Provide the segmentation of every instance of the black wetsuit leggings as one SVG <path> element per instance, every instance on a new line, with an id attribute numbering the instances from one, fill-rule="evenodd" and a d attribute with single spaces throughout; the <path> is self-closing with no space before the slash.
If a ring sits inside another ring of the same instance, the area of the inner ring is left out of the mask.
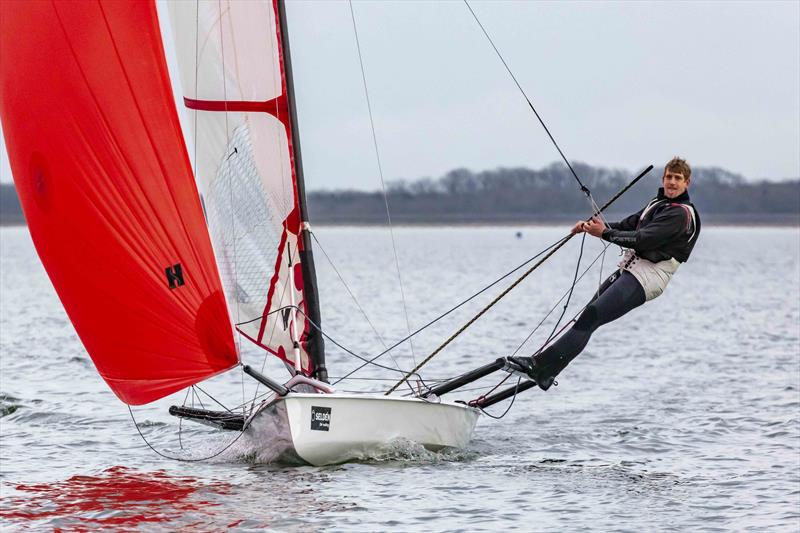
<path id="1" fill-rule="evenodd" d="M 619 318 L 628 312 L 644 303 L 646 299 L 644 290 L 640 283 L 630 272 L 624 271 L 620 274 L 617 270 L 601 286 L 598 291 L 578 318 L 575 324 L 551 345 L 536 357 L 537 365 L 548 375 L 555 376 L 563 370 L 586 346 L 593 332 L 601 326 Z"/>

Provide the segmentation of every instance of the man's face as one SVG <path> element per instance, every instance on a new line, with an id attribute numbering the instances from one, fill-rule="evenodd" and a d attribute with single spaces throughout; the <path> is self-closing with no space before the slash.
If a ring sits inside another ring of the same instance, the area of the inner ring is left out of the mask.
<path id="1" fill-rule="evenodd" d="M 681 173 L 665 170 L 663 178 L 664 193 L 667 198 L 676 198 L 686 191 L 690 183 L 690 179 L 684 177 Z"/>

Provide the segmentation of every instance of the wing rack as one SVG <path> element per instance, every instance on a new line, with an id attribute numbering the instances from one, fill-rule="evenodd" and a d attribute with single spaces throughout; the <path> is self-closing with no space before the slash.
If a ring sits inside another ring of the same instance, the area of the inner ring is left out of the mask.
<path id="1" fill-rule="evenodd" d="M 228 430 L 243 431 L 245 419 L 243 415 L 225 411 L 215 411 L 179 406 L 171 406 L 169 410 L 170 414 L 177 417 L 190 420 L 223 430 Z"/>

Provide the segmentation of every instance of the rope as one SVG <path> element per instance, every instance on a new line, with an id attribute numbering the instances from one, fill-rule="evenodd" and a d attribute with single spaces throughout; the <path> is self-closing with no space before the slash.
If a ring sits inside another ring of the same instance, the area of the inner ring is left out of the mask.
<path id="1" fill-rule="evenodd" d="M 511 285 L 501 293 L 477 314 L 452 335 L 412 370 L 410 374 L 415 374 L 423 366 L 439 353 L 457 337 L 474 323 L 490 309 L 501 299 L 517 286 L 530 274 L 534 271 L 573 237 L 573 235 L 568 235 L 560 240 L 556 246 L 552 250 L 521 276 Z M 408 376 L 406 376 L 388 390 L 384 395 L 388 395 L 395 391 L 401 384 L 405 382 Z"/>
<path id="2" fill-rule="evenodd" d="M 387 353 L 413 336 L 421 332 L 469 302 L 481 294 L 500 282 L 519 270 L 546 252 L 561 241 L 560 239 L 513 269 L 489 284 L 461 302 L 419 328 L 408 336 L 398 341 L 383 352 L 380 353 L 368 361 L 370 363 Z M 348 373 L 338 381 L 340 381 L 347 378 L 367 365 L 365 364 L 356 368 Z"/>
<path id="3" fill-rule="evenodd" d="M 182 441 L 182 423 L 183 419 L 179 417 L 179 426 L 178 437 L 179 445 L 182 450 L 184 449 Z M 187 388 L 185 398 L 184 396 L 183 405 L 185 406 L 189 396 L 190 391 L 192 390 L 191 388 Z"/>
<path id="4" fill-rule="evenodd" d="M 534 357 L 543 351 L 553 339 L 560 336 L 563 331 L 571 324 L 575 322 L 581 314 L 592 302 L 592 299 L 589 302 L 576 312 L 570 320 L 557 332 L 537 349 L 530 357 Z M 548 316 L 553 311 L 558 304 L 549 311 Z M 598 257 L 605 255 L 605 249 Z M 523 343 L 529 339 L 533 332 L 526 339 Z M 588 267 L 584 272 L 584 274 L 588 271 Z M 596 262 L 597 258 L 592 263 Z M 598 289 L 598 295 L 599 293 L 599 287 Z M 521 348 L 522 344 L 518 349 Z M 582 274 L 581 278 L 584 276 Z M 557 385 L 557 382 L 554 383 Z M 541 325 L 541 321 L 539 325 Z M 538 327 L 534 329 L 538 329 Z"/>
<path id="5" fill-rule="evenodd" d="M 590 190 L 585 186 L 568 160 L 530 99 L 524 90 L 497 47 L 488 32 L 479 19 L 467 0 L 463 0 L 465 4 L 487 39 L 505 68 L 536 117 L 564 162 L 579 185 L 581 191 L 587 196 L 593 212 L 598 214 L 605 225 L 608 226 L 607 222 L 600 211 L 596 202 Z"/>
<path id="6" fill-rule="evenodd" d="M 347 353 L 365 362 L 365 364 L 373 364 L 381 368 L 396 372 L 407 373 L 408 371 L 397 368 L 390 367 L 376 363 L 372 360 L 368 360 L 367 358 L 356 353 L 338 342 L 328 334 L 317 324 L 301 309 L 296 306 L 284 306 L 274 310 L 271 312 L 247 321 L 235 324 L 237 326 L 244 324 L 251 323 L 255 321 L 261 320 L 265 317 L 289 309 L 294 310 L 305 316 L 309 323 L 327 339 L 331 341 L 335 345 Z"/>
<path id="7" fill-rule="evenodd" d="M 519 351 L 530 339 L 557 307 L 567 296 L 569 293 L 568 289 L 546 314 L 543 318 L 533 329 L 517 348 L 508 357 L 516 355 Z M 603 249 L 588 266 L 578 278 L 576 283 L 580 281 L 589 271 L 593 266 L 601 257 L 604 258 L 608 246 L 606 245 Z"/>
<path id="8" fill-rule="evenodd" d="M 168 455 L 156 449 L 146 438 L 139 427 L 132 410 L 128 404 L 128 409 L 132 420 L 136 428 L 139 435 L 147 446 L 158 455 L 164 458 L 182 462 L 199 462 L 208 460 L 218 456 L 227 450 L 240 439 L 244 433 L 244 429 L 229 443 L 221 449 L 213 454 L 202 458 L 184 458 Z"/>
<path id="9" fill-rule="evenodd" d="M 601 251 L 602 258 L 599 272 L 598 291 L 603 281 L 603 274 L 604 266 L 605 254 L 607 250 L 610 245 L 610 243 L 608 244 L 604 242 L 604 244 L 603 242 L 604 248 L 602 252 Z"/>
<path id="10" fill-rule="evenodd" d="M 191 387 L 195 388 L 200 391 L 218 405 L 230 413 L 232 413 L 231 409 L 230 409 L 220 402 L 215 398 L 196 384 L 195 384 Z"/>
<path id="11" fill-rule="evenodd" d="M 415 335 L 421 332 L 455 311 L 536 259 L 546 253 L 548 254 L 538 262 L 525 273 L 510 287 L 499 296 L 467 325 L 473 322 L 528 275 L 566 243 L 574 235 L 568 235 L 553 243 L 502 276 L 498 278 L 464 300 L 419 328 L 380 353 L 370 359 L 361 356 L 339 343 L 322 330 L 317 324 L 307 317 L 310 323 L 324 336 L 343 351 L 365 362 L 332 383 L 334 385 L 348 378 L 361 369 L 370 364 L 395 372 L 400 370 L 375 363 L 376 360 Z M 634 185 L 654 167 L 650 165 L 605 203 L 598 211 L 600 213 L 607 209 L 617 199 Z M 414 369 L 406 373 L 402 381 L 396 384 L 389 392 L 393 392 L 401 384 L 413 375 L 420 376 L 417 372 L 431 357 L 437 353 L 456 336 L 462 332 L 467 327 L 464 327 L 429 357 Z M 286 306 L 275 310 L 270 313 L 236 324 L 238 326 L 260 320 L 271 314 L 279 312 L 290 306 Z M 585 271 L 578 280 L 585 276 Z M 293 307 L 302 313 L 303 311 Z M 597 259 L 592 262 L 591 267 Z"/>
<path id="12" fill-rule="evenodd" d="M 413 336 L 418 334 L 461 307 L 495 285 L 513 274 L 548 251 L 559 243 L 563 239 L 560 239 L 498 278 L 464 300 L 438 316 L 385 350 L 370 359 L 360 355 L 338 342 L 323 330 L 300 309 L 295 306 L 283 306 L 268 313 L 243 322 L 236 323 L 235 327 L 261 320 L 270 315 L 281 312 L 286 309 L 293 309 L 305 315 L 310 324 L 326 338 L 345 352 L 363 361 L 363 364 L 333 382 L 334 385 L 345 379 L 370 379 L 368 378 L 351 378 L 352 374 L 370 364 L 390 371 L 413 375 L 413 372 L 381 365 L 375 361 Z"/>
<path id="13" fill-rule="evenodd" d="M 333 386 L 346 379 L 378 379 L 376 378 L 351 378 L 352 374 L 370 364 L 396 372 L 409 373 L 401 369 L 396 369 L 375 363 L 377 359 L 386 354 L 413 336 L 418 334 L 453 312 L 539 257 L 558 244 L 561 239 L 542 250 L 516 267 L 490 283 L 463 301 L 438 316 L 385 350 L 370 359 L 363 357 L 335 340 L 310 319 L 308 319 L 310 324 L 335 345 L 347 353 L 363 361 L 363 364 L 339 378 L 330 378 L 337 380 L 332 382 Z M 259 320 L 264 317 L 260 316 L 248 321 L 237 324 L 237 326 Z M 273 311 L 269 314 L 277 313 L 291 306 L 286 306 Z M 430 379 L 427 381 L 446 381 L 446 379 Z"/>
<path id="14" fill-rule="evenodd" d="M 147 439 L 142 432 L 134 416 L 132 409 L 128 406 L 129 412 L 135 426 L 139 435 L 143 441 L 153 452 L 162 457 L 168 459 L 183 462 L 198 462 L 208 460 L 218 456 L 223 453 L 237 442 L 244 433 L 244 429 L 231 442 L 213 454 L 202 458 L 183 458 L 169 455 L 162 452 L 155 448 Z M 353 352 L 340 344 L 323 331 L 319 326 L 306 316 L 310 323 L 324 336 L 334 344 L 348 353 L 360 359 L 379 367 L 394 371 L 404 372 L 404 371 L 384 366 L 369 360 Z M 194 385 L 187 390 L 187 395 L 183 402 L 185 403 L 190 391 L 197 389 L 225 410 L 232 413 L 233 411 L 220 402 L 212 395 L 197 385 Z M 518 380 L 512 400 L 508 407 L 501 415 L 497 416 L 491 414 L 482 409 L 481 412 L 493 419 L 502 419 L 510 410 L 514 404 L 518 390 L 520 380 Z M 576 279 L 573 280 L 572 289 L 594 263 L 597 259 L 593 261 L 580 277 L 577 277 L 577 273 L 579 269 L 580 261 L 583 251 L 583 243 L 582 241 L 581 252 L 578 262 L 578 266 L 576 269 Z M 285 306 L 263 316 L 249 321 L 250 322 L 261 319 L 265 316 L 280 312 L 287 308 L 293 308 L 297 311 L 304 314 L 303 311 L 295 306 Z M 512 375 L 510 374 L 483 395 L 490 394 L 506 381 Z M 493 284 L 506 277 L 532 260 L 532 258 L 493 283 Z M 183 450 L 183 446 L 181 433 L 182 423 L 182 418 L 179 422 L 179 444 Z M 387 379 L 381 378 L 349 378 L 364 380 L 384 381 Z M 241 407 L 242 409 L 248 402 L 244 402 L 232 409 L 237 410 Z M 487 386 L 465 390 L 468 391 L 481 390 L 489 387 Z M 446 381 L 445 377 L 429 380 L 430 381 Z M 257 391 L 253 399 L 253 404 L 258 397 Z M 336 383 L 348 377 L 348 375 L 337 380 Z M 202 401 L 198 396 L 198 400 L 205 409 Z M 424 381 L 418 376 L 420 381 L 425 385 Z M 564 308 L 565 311 L 568 305 L 568 301 Z M 551 244 L 545 251 L 553 246 Z M 264 393 L 263 397 L 270 393 Z M 537 254 L 534 258 L 544 252 Z M 473 297 L 478 295 L 480 293 L 476 293 Z M 440 318 L 446 316 L 441 314 Z M 237 326 L 243 323 L 238 323 Z M 194 400 L 194 393 L 192 396 Z"/>
<path id="15" fill-rule="evenodd" d="M 475 322 L 501 299 L 517 286 L 529 275 L 567 243 L 576 234 L 569 234 L 560 240 L 547 254 L 534 265 L 524 273 L 511 285 L 501 293 L 468 322 L 452 335 L 441 345 L 412 370 L 409 374 L 387 391 L 384 395 L 388 395 L 393 392 L 413 374 L 416 374 L 420 369 L 423 366 L 439 353 L 459 335 Z M 636 183 L 654 167 L 650 165 L 606 203 L 598 212 L 601 213 Z"/>
<path id="16" fill-rule="evenodd" d="M 571 300 L 571 298 L 578 280 L 578 275 L 583 254 L 586 234 L 583 233 L 581 241 L 579 255 L 572 283 L 568 291 L 567 300 L 564 305 L 561 313 L 545 343 L 546 344 L 550 342 L 555 334 L 557 329 L 561 322 Z"/>
<path id="17" fill-rule="evenodd" d="M 194 406 L 194 399 L 196 398 L 200 405 L 202 409 L 206 409 L 205 405 L 204 405 L 200 396 L 196 393 L 194 384 L 191 386 L 192 392 L 192 397 L 193 401 L 192 405 Z"/>
<path id="18" fill-rule="evenodd" d="M 387 348 L 386 342 L 380 334 L 359 302 L 355 295 L 346 282 L 329 255 L 321 244 L 315 234 L 311 231 L 311 235 L 318 247 L 326 258 L 358 309 L 384 348 Z M 399 369 L 399 365 L 393 355 L 389 354 L 395 364 Z"/>
<path id="19" fill-rule="evenodd" d="M 490 414 L 482 408 L 479 408 L 483 414 L 493 419 L 497 420 L 501 419 L 508 414 L 513 406 L 519 391 L 519 387 L 522 378 L 518 378 L 512 398 L 510 403 L 504 412 L 500 416 Z"/>
<path id="20" fill-rule="evenodd" d="M 487 31 L 480 21 L 467 0 L 463 1 L 489 42 L 508 73 L 525 99 L 531 109 L 563 160 L 579 185 L 582 192 L 591 198 L 591 192 L 582 182 L 575 171 L 534 106 L 532 102 L 520 84 Z"/>
<path id="21" fill-rule="evenodd" d="M 248 324 L 256 321 L 261 320 L 269 316 L 283 311 L 289 309 L 299 310 L 298 306 L 286 305 L 288 306 L 283 306 L 276 309 L 268 313 L 259 316 L 253 319 L 233 324 L 237 326 Z"/>
<path id="22" fill-rule="evenodd" d="M 325 332 L 306 315 L 305 316 L 309 323 L 314 327 L 328 340 L 347 353 L 365 362 L 363 366 L 370 364 L 390 371 L 416 375 L 421 380 L 422 378 L 413 371 L 407 371 L 397 368 L 390 367 L 374 362 L 375 358 L 369 359 L 354 352 L 338 342 Z M 334 385 L 345 378 L 341 378 L 341 379 L 333 383 Z M 302 310 L 298 312 L 305 314 Z"/>
<path id="23" fill-rule="evenodd" d="M 349 5 L 354 32 L 359 60 L 360 67 L 370 123 L 374 150 L 378 167 L 380 180 L 392 245 L 403 307 L 404 314 L 408 333 L 410 334 L 411 330 L 399 261 L 390 212 L 388 199 L 382 166 L 374 124 L 373 114 L 368 89 L 365 71 L 352 1 L 350 0 Z M 414 351 L 413 343 L 410 342 L 410 347 L 414 364 L 416 364 L 416 359 Z"/>
<path id="24" fill-rule="evenodd" d="M 490 395 L 509 379 L 512 375 L 513 374 L 509 373 L 493 387 L 483 396 Z"/>
<path id="25" fill-rule="evenodd" d="M 260 316 L 254 319 L 243 322 L 236 323 L 235 326 L 238 326 L 251 323 L 259 320 L 263 320 L 273 314 L 281 312 L 287 309 L 297 309 L 297 306 L 283 306 L 283 301 L 290 283 L 286 283 L 283 287 L 278 303 L 279 307 L 273 311 Z M 251 403 L 251 412 L 255 407 L 255 402 L 259 394 L 261 383 L 257 382 Z M 266 346 L 270 345 L 276 330 L 277 321 L 273 321 L 272 327 L 270 331 L 270 335 L 267 341 Z M 266 364 L 270 354 L 265 350 L 260 369 L 261 374 L 265 371 Z"/>

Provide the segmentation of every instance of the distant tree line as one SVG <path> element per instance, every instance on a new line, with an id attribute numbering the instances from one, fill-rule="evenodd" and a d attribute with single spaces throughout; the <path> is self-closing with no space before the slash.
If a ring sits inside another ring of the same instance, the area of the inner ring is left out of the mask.
<path id="1" fill-rule="evenodd" d="M 585 216 L 591 211 L 589 204 L 566 165 L 555 163 L 538 170 L 523 168 L 503 168 L 475 173 L 467 169 L 456 169 L 437 179 L 397 180 L 389 184 L 387 194 L 392 221 L 404 223 L 554 222 Z M 799 224 L 800 219 L 800 178 L 789 181 L 748 181 L 743 177 L 720 168 L 700 168 L 693 169 L 690 195 L 705 219 L 720 222 Z M 308 194 L 310 217 L 315 221 L 332 223 L 381 223 L 387 220 L 383 192 L 340 191 L 316 191 Z M 580 179 L 591 191 L 600 206 L 638 174 L 622 170 L 601 168 L 579 163 L 572 165 Z M 656 193 L 663 169 L 654 168 L 650 174 L 617 201 L 610 210 L 611 216 L 636 212 Z"/>
<path id="2" fill-rule="evenodd" d="M 456 169 L 437 179 L 396 180 L 388 185 L 387 196 L 393 223 L 450 223 L 559 222 L 585 216 L 591 211 L 587 200 L 565 165 L 555 163 L 538 170 L 523 168 L 503 168 L 475 173 L 467 169 Z M 706 221 L 736 223 L 767 223 L 800 224 L 800 178 L 787 181 L 749 180 L 721 168 L 700 167 L 693 170 L 690 195 Z M 371 192 L 343 190 L 308 192 L 309 217 L 316 223 L 377 224 L 386 222 L 387 218 L 383 194 L 380 190 Z M 629 182 L 637 174 L 617 169 L 609 169 L 578 163 L 573 168 L 601 205 Z M 609 213 L 611 217 L 637 211 L 649 198 L 653 197 L 660 182 L 662 169 L 657 168 L 615 203 Z M 25 223 L 13 185 L 3 184 L 0 188 L 0 224 L 20 224 Z"/>

